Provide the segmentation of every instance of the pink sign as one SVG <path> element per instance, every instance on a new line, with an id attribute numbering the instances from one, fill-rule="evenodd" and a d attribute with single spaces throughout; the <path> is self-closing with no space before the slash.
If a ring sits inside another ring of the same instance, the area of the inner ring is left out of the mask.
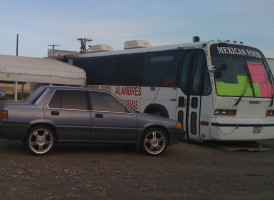
<path id="1" fill-rule="evenodd" d="M 249 70 L 252 78 L 252 80 L 254 83 L 258 83 L 260 89 L 261 97 L 271 97 L 272 95 L 272 87 L 273 87 L 271 83 L 267 81 L 267 76 L 262 63 L 247 63 L 248 67 Z"/>

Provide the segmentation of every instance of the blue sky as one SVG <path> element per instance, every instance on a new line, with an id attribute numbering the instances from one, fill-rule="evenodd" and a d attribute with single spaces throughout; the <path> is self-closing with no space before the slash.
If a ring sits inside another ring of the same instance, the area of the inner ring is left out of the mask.
<path id="1" fill-rule="evenodd" d="M 48 45 L 53 44 L 60 45 L 57 49 L 69 50 L 76 51 L 80 51 L 80 44 L 76 39 L 80 37 L 86 37 L 94 40 L 89 45 L 96 44 L 107 44 L 112 46 L 116 50 L 123 49 L 124 41 L 128 40 L 139 39 L 150 41 L 153 46 L 188 42 L 192 41 L 192 36 L 199 35 L 202 41 L 215 40 L 231 40 L 242 41 L 246 44 L 259 48 L 268 57 L 274 58 L 274 0 L 79 0 L 75 1 L 67 0 L 0 0 L 0 54 L 15 55 L 16 49 L 16 34 L 19 34 L 19 55 L 23 56 L 40 57 L 46 57 L 47 53 Z"/>

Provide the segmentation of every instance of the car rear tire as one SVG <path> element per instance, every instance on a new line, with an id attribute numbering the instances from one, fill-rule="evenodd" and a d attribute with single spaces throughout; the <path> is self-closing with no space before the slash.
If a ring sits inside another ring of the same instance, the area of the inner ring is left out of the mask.
<path id="1" fill-rule="evenodd" d="M 163 153 L 167 147 L 168 141 L 167 135 L 166 132 L 161 129 L 157 128 L 152 128 L 147 130 L 146 130 L 143 135 L 141 141 L 140 148 L 142 152 L 142 153 L 146 154 L 146 155 L 157 156 Z"/>
<path id="2" fill-rule="evenodd" d="M 39 126 L 36 126 L 31 129 L 30 130 L 27 136 L 26 141 L 26 147 L 30 152 L 31 154 L 36 155 L 44 155 L 48 153 L 53 149 L 55 145 L 55 141 L 54 132 L 51 128 L 43 125 Z"/>

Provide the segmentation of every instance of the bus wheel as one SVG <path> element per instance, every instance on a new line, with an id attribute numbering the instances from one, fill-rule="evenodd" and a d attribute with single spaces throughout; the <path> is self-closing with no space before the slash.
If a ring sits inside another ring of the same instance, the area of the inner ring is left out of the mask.
<path id="1" fill-rule="evenodd" d="M 145 155 L 157 156 L 163 153 L 166 148 L 168 143 L 167 134 L 162 129 L 156 128 L 151 128 L 147 130 L 146 130 L 143 135 L 141 140 L 141 144 L 140 148 L 142 153 L 147 154 Z"/>
<path id="2" fill-rule="evenodd" d="M 153 110 L 151 114 L 157 116 L 162 116 L 162 118 L 164 114 L 159 110 L 154 110 L 154 112 Z"/>
<path id="3" fill-rule="evenodd" d="M 155 104 L 151 104 L 149 105 L 145 108 L 144 113 L 153 114 L 151 115 L 159 116 L 167 118 L 169 118 L 169 115 L 167 110 L 163 105 Z"/>
<path id="4" fill-rule="evenodd" d="M 166 114 L 160 110 L 153 110 L 149 111 L 146 113 L 151 114 L 157 116 L 168 118 L 168 116 L 166 116 Z"/>

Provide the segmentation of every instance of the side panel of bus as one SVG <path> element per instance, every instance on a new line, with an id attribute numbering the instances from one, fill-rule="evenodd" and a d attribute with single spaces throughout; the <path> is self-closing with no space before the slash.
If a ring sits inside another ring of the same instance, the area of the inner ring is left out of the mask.
<path id="1" fill-rule="evenodd" d="M 205 52 L 201 49 L 191 49 L 189 50 L 172 50 L 155 52 L 121 55 L 80 59 L 73 64 L 80 66 L 86 70 L 88 85 L 98 88 L 110 91 L 120 98 L 131 107 L 137 111 L 149 113 L 178 120 L 183 124 L 184 131 L 187 132 L 187 139 L 197 141 L 201 140 L 200 131 L 200 118 L 207 115 L 204 107 L 201 103 L 204 97 L 210 94 L 211 90 L 209 80 L 204 78 L 207 73 Z"/>

